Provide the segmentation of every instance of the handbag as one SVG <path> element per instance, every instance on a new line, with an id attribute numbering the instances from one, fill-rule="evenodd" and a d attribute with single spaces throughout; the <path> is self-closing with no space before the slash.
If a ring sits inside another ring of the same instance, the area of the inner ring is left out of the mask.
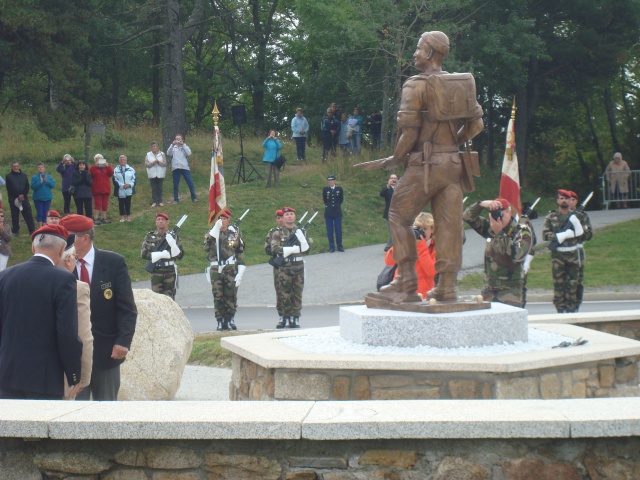
<path id="1" fill-rule="evenodd" d="M 281 153 L 275 160 L 275 166 L 279 169 L 281 169 L 284 165 L 286 163 L 286 159 Z"/>
<path id="2" fill-rule="evenodd" d="M 72 186 L 69 187 L 68 191 L 70 195 L 74 196 L 76 192 L 76 187 L 72 185 Z"/>
<path id="3" fill-rule="evenodd" d="M 378 292 L 382 287 L 391 283 L 394 277 L 395 273 L 397 269 L 397 264 L 391 266 L 385 265 L 378 277 L 376 286 Z"/>

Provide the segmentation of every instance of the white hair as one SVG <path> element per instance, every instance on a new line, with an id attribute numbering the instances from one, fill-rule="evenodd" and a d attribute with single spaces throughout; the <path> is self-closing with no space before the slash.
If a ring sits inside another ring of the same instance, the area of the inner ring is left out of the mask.
<path id="1" fill-rule="evenodd" d="M 61 258 L 61 263 L 63 262 L 69 257 L 73 255 L 75 255 L 76 251 L 75 246 L 73 246 L 63 252 L 63 254 Z"/>
<path id="2" fill-rule="evenodd" d="M 99 153 L 94 156 L 94 161 L 99 161 L 97 160 L 102 159 L 104 158 L 102 154 Z"/>
<path id="3" fill-rule="evenodd" d="M 60 237 L 54 235 L 46 234 L 39 234 L 34 237 L 33 244 L 34 249 L 39 250 L 56 250 L 63 246 L 66 246 L 66 240 Z"/>

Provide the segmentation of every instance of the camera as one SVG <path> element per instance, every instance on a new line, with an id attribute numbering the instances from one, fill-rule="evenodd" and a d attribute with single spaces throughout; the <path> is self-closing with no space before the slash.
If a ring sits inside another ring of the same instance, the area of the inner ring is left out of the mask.
<path id="1" fill-rule="evenodd" d="M 414 225 L 413 230 L 416 240 L 421 240 L 419 239 L 425 238 L 425 231 L 420 227 L 415 226 Z"/>
<path id="2" fill-rule="evenodd" d="M 501 209 L 499 210 L 495 210 L 490 213 L 494 220 L 498 221 L 502 219 L 503 215 L 503 211 Z"/>

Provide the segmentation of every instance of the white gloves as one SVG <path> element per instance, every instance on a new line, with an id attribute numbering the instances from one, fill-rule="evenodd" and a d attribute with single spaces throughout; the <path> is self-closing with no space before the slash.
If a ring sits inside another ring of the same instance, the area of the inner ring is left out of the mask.
<path id="1" fill-rule="evenodd" d="M 523 270 L 525 274 L 527 274 L 530 268 L 531 263 L 534 258 L 534 256 L 530 254 L 527 254 L 523 263 Z"/>
<path id="2" fill-rule="evenodd" d="M 170 247 L 171 258 L 172 257 L 177 257 L 180 253 L 180 249 L 177 244 L 176 239 L 169 233 L 167 233 L 165 237 L 167 243 Z"/>
<path id="3" fill-rule="evenodd" d="M 576 237 L 576 233 L 571 229 L 570 229 L 565 230 L 565 231 L 557 233 L 556 236 L 559 243 L 562 244 L 565 240 Z"/>
<path id="4" fill-rule="evenodd" d="M 293 246 L 289 247 L 285 246 L 284 248 L 283 246 L 283 254 L 284 258 L 286 258 L 291 255 L 293 254 L 297 254 L 301 253 L 301 247 L 299 246 Z M 308 245 L 307 243 L 307 247 L 308 249 Z"/>
<path id="5" fill-rule="evenodd" d="M 584 232 L 583 228 L 578 218 L 574 215 L 570 216 L 570 221 L 573 226 L 573 230 L 575 231 L 575 235 L 577 236 L 581 236 Z"/>
<path id="6" fill-rule="evenodd" d="M 209 231 L 209 235 L 217 239 L 219 238 L 219 234 L 221 230 L 222 222 L 223 221 L 219 218 L 215 223 L 211 230 Z"/>
<path id="7" fill-rule="evenodd" d="M 153 252 L 151 253 L 151 257 L 152 263 L 156 263 L 158 261 L 162 259 L 170 259 L 171 255 L 169 251 L 165 250 L 164 251 L 158 252 Z"/>
<path id="8" fill-rule="evenodd" d="M 296 236 L 300 243 L 300 250 L 301 252 L 305 252 L 309 249 L 309 245 L 302 230 L 301 229 L 297 229 L 295 233 Z"/>
<path id="9" fill-rule="evenodd" d="M 238 265 L 238 272 L 234 279 L 235 283 L 235 286 L 238 287 L 240 286 L 243 275 L 246 268 L 246 266 L 244 265 Z"/>

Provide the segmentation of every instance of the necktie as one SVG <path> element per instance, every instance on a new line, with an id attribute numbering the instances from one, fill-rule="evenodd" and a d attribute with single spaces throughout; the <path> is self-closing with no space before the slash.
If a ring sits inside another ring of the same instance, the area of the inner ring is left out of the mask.
<path id="1" fill-rule="evenodd" d="M 81 262 L 80 276 L 80 280 L 90 285 L 90 279 L 89 275 L 88 270 L 86 267 L 86 261 L 83 259 L 79 259 L 80 264 Z"/>

